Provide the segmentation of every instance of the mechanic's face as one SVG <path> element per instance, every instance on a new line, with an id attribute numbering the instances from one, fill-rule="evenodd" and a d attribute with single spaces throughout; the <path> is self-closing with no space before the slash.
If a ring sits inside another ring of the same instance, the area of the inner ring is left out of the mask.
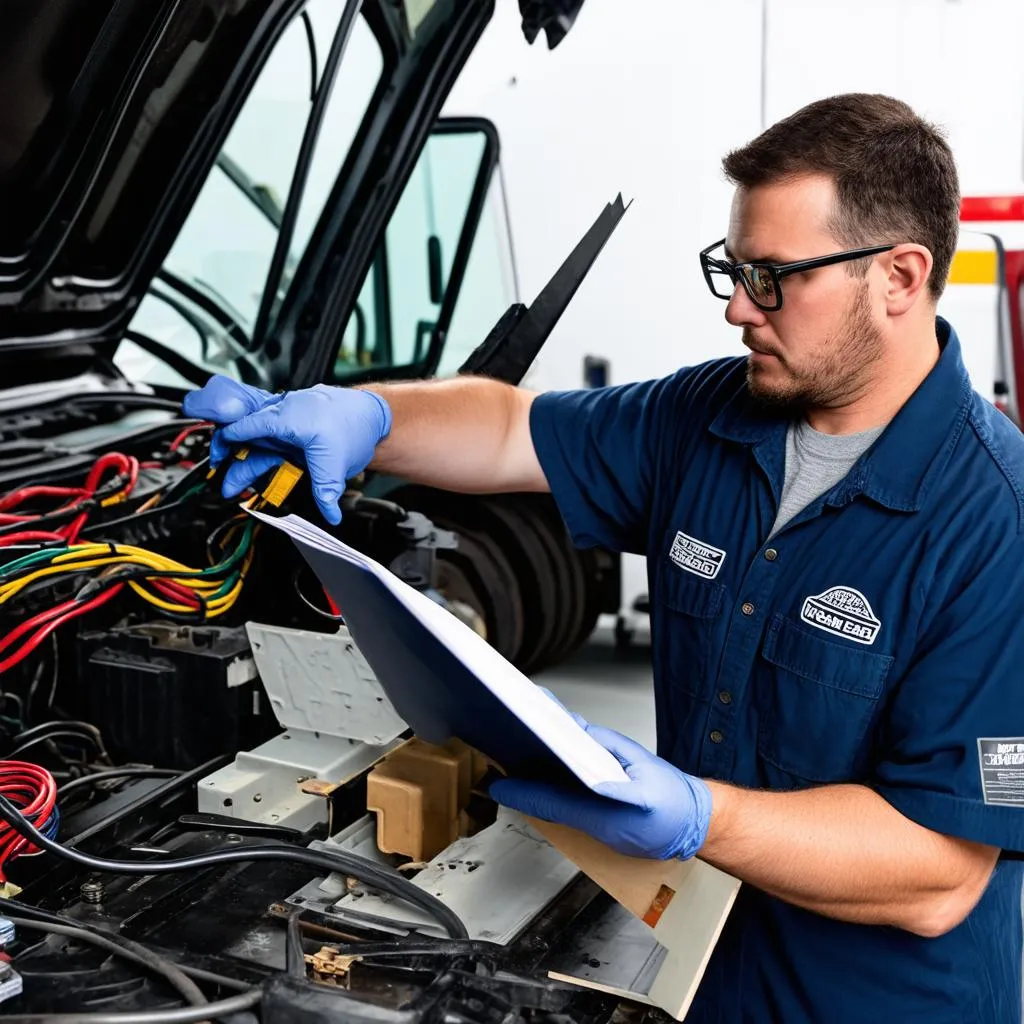
<path id="1" fill-rule="evenodd" d="M 852 402 L 870 386 L 872 369 L 883 349 L 881 321 L 884 303 L 874 309 L 873 288 L 883 282 L 874 264 L 866 277 L 851 276 L 848 265 L 839 264 L 782 277 L 783 306 L 776 312 L 764 312 L 752 302 L 743 287 L 737 287 L 725 311 L 728 322 L 743 329 L 743 342 L 751 350 L 747 373 L 750 392 L 768 405 L 797 413 L 811 409 L 840 408 Z M 834 186 L 827 176 L 808 176 L 783 183 L 736 190 L 726 245 L 731 260 L 783 263 L 827 255 L 850 247 L 837 241 L 826 228 L 834 200 Z"/>

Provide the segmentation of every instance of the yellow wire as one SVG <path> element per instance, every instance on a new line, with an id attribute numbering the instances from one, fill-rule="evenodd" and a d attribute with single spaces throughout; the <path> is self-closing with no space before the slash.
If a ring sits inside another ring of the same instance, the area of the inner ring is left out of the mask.
<path id="1" fill-rule="evenodd" d="M 137 565 L 159 572 L 179 572 L 190 573 L 195 571 L 174 561 L 140 549 L 121 549 L 136 552 L 128 556 L 120 555 L 69 561 L 67 555 L 58 556 L 59 564 L 37 570 L 23 577 L 0 586 L 0 604 L 4 603 L 35 581 L 52 575 L 85 569 L 114 565 Z M 207 578 L 170 577 L 181 585 L 197 591 L 219 589 L 223 581 Z M 109 547 L 97 546 L 96 552 L 109 552 Z"/>
<path id="2" fill-rule="evenodd" d="M 138 565 L 160 573 L 196 573 L 194 569 L 158 554 L 135 546 L 117 546 L 117 554 L 111 554 L 111 545 L 97 544 L 74 545 L 69 551 L 55 557 L 48 566 L 0 586 L 0 604 L 5 603 L 26 587 L 41 578 L 85 569 L 126 565 Z M 236 603 L 255 553 L 251 549 L 244 558 L 238 581 L 228 593 L 205 603 L 206 618 L 216 617 L 227 611 Z M 195 592 L 199 598 L 220 589 L 224 581 L 212 578 L 170 576 L 166 578 Z M 130 587 L 147 602 L 165 611 L 193 615 L 197 609 L 164 600 L 150 593 L 137 581 L 128 580 Z"/>
<path id="3" fill-rule="evenodd" d="M 128 581 L 130 586 L 136 593 L 150 604 L 169 612 L 192 615 L 196 613 L 196 608 L 172 603 L 149 593 L 136 581 Z M 241 579 L 229 593 L 220 598 L 206 604 L 206 617 L 211 618 L 226 612 L 235 603 L 241 589 Z"/>
<path id="4" fill-rule="evenodd" d="M 235 604 L 241 592 L 245 577 L 251 565 L 254 552 L 250 552 L 244 560 L 239 579 L 229 592 L 221 597 L 213 599 L 206 604 L 206 617 L 211 618 L 224 613 Z M 194 614 L 197 609 L 167 601 L 148 592 L 137 581 L 128 581 L 133 590 L 147 602 L 165 611 L 181 614 Z"/>

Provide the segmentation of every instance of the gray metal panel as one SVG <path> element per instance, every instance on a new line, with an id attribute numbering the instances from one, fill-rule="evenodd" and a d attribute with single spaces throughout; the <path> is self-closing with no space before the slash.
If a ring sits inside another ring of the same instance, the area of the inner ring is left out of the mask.
<path id="1" fill-rule="evenodd" d="M 247 629 L 257 669 L 278 721 L 284 728 L 359 740 L 374 745 L 387 744 L 408 727 L 395 710 L 366 660 L 359 651 L 346 628 L 341 626 L 336 634 L 323 634 L 250 622 Z"/>
<path id="2" fill-rule="evenodd" d="M 532 921 L 577 875 L 579 870 L 533 830 L 516 813 L 502 810 L 495 824 L 472 837 L 457 840 L 412 879 L 414 884 L 438 897 L 463 920 L 471 938 L 505 944 L 514 940 Z M 432 934 L 444 934 L 426 914 L 391 897 L 357 887 L 330 907 L 323 907 L 324 888 L 316 882 L 297 893 L 304 902 L 317 904 L 324 913 L 367 915 L 394 923 L 402 930 L 413 928 Z M 357 829 L 344 846 L 365 854 L 360 842 L 367 834 Z"/>

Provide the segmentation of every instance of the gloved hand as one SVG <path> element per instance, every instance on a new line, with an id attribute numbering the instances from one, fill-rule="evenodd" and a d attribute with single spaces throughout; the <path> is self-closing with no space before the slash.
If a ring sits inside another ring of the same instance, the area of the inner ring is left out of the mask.
<path id="1" fill-rule="evenodd" d="M 347 480 L 363 471 L 372 459 L 376 446 L 390 433 L 392 418 L 390 407 L 379 395 L 369 391 L 317 385 L 313 388 L 275 395 L 217 375 L 200 390 L 186 396 L 183 408 L 186 415 L 226 425 L 215 433 L 211 448 L 211 463 L 215 465 L 227 458 L 232 446 L 250 446 L 250 456 L 230 467 L 222 483 L 225 497 L 234 497 L 287 458 L 308 469 L 315 499 L 324 517 L 333 525 L 341 521 L 339 501 Z"/>
<path id="2" fill-rule="evenodd" d="M 573 714 L 586 731 L 617 758 L 630 778 L 628 782 L 605 783 L 597 786 L 597 794 L 573 792 L 553 785 L 503 778 L 490 784 L 489 793 L 497 802 L 528 815 L 581 830 L 622 854 L 653 859 L 691 858 L 701 849 L 708 833 L 712 809 L 711 793 L 703 781 L 684 773 L 634 741 L 613 730 L 591 724 Z"/>

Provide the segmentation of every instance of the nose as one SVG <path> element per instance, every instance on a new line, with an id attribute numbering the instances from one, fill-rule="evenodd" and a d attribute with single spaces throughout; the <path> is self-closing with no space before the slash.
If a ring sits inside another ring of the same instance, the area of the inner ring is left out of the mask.
<path id="1" fill-rule="evenodd" d="M 737 283 L 732 296 L 728 302 L 725 313 L 726 321 L 735 327 L 763 327 L 767 322 L 766 312 L 762 310 L 751 300 L 746 290 L 741 284 Z"/>

